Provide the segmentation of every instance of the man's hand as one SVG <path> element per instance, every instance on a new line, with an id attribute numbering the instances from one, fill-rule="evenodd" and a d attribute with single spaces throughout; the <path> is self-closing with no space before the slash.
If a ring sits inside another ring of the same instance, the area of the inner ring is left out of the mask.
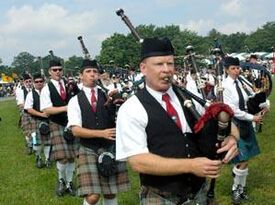
<path id="1" fill-rule="evenodd" d="M 222 161 L 218 160 L 211 160 L 207 158 L 203 157 L 199 157 L 201 158 L 194 158 L 190 164 L 190 172 L 197 176 L 202 177 L 216 178 L 220 175 L 220 171 L 222 166 Z"/>
<path id="2" fill-rule="evenodd" d="M 220 147 L 217 151 L 218 154 L 225 152 L 227 152 L 225 156 L 222 160 L 223 163 L 227 163 L 236 156 L 238 155 L 237 139 L 233 136 L 229 136 L 225 138 L 221 145 L 221 149 Z"/>
<path id="3" fill-rule="evenodd" d="M 106 129 L 102 130 L 102 137 L 109 140 L 115 140 L 116 130 L 115 128 L 108 128 L 110 129 Z"/>
<path id="4" fill-rule="evenodd" d="M 47 118 L 49 117 L 48 114 L 47 114 L 44 112 L 40 114 L 40 117 Z"/>
<path id="5" fill-rule="evenodd" d="M 263 116 L 261 115 L 254 115 L 253 117 L 253 121 L 257 123 L 261 123 L 263 119 Z"/>

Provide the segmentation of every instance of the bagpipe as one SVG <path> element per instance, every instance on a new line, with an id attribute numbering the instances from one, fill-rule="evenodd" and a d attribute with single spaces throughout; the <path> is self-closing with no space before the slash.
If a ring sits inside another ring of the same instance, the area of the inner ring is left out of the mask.
<path id="1" fill-rule="evenodd" d="M 216 143 L 222 144 L 221 143 L 230 132 L 231 124 L 231 119 L 233 115 L 232 109 L 227 105 L 221 102 L 214 103 L 210 104 L 206 100 L 199 97 L 194 94 L 183 87 L 180 87 L 174 83 L 172 77 L 171 78 L 167 78 L 167 82 L 170 82 L 182 105 L 182 106 L 187 108 L 196 120 L 195 126 L 191 128 L 195 133 L 200 133 L 196 139 L 198 143 L 198 147 L 202 154 L 202 155 L 207 157 L 211 159 L 217 159 L 216 149 Z M 138 33 L 132 24 L 129 19 L 124 13 L 123 9 L 118 9 L 116 12 L 117 15 L 121 17 L 132 33 L 135 38 L 140 44 L 143 40 Z M 192 99 L 196 101 L 205 108 L 205 112 L 202 116 L 196 109 L 192 101 Z M 191 51 L 189 54 L 192 59 L 193 54 L 194 55 Z"/>
<path id="2" fill-rule="evenodd" d="M 253 115 L 259 113 L 264 109 L 261 105 L 266 102 L 267 98 L 270 94 L 272 90 L 272 78 L 271 74 L 267 69 L 267 68 L 259 64 L 254 64 L 246 62 L 242 62 L 241 61 L 240 66 L 243 70 L 254 70 L 259 73 L 258 77 L 251 82 L 249 81 L 242 75 L 239 76 L 239 80 L 241 83 L 246 93 L 249 97 L 247 104 L 248 112 Z M 255 86 L 255 81 L 259 81 L 258 86 Z M 251 91 L 252 89 L 253 93 Z"/>
<path id="3" fill-rule="evenodd" d="M 190 68 L 194 70 L 193 73 L 196 73 L 196 83 L 197 87 L 203 98 L 204 99 L 206 99 L 205 86 L 205 82 L 202 80 L 201 75 L 196 62 L 194 49 L 193 46 L 189 45 L 186 48 L 186 55 L 185 57 L 186 61 L 190 62 Z"/>

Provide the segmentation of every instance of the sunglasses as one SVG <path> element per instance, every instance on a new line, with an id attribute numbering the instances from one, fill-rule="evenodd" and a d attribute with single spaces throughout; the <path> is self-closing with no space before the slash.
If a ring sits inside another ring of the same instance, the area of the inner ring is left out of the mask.
<path id="1" fill-rule="evenodd" d="M 235 70 L 235 69 L 239 70 L 241 68 L 238 66 L 233 66 L 235 67 L 230 67 L 230 70 Z"/>
<path id="2" fill-rule="evenodd" d="M 45 81 L 41 80 L 39 81 L 33 81 L 36 83 L 43 83 Z"/>
<path id="3" fill-rule="evenodd" d="M 60 71 L 58 72 L 60 72 L 64 69 L 60 68 L 59 68 L 50 69 L 54 72 Z"/>

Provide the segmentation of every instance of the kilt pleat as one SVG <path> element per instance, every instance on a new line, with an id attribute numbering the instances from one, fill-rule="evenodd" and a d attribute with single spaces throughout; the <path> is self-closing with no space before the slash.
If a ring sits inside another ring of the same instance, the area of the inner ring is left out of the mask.
<path id="1" fill-rule="evenodd" d="M 108 177 L 104 177 L 100 175 L 98 171 L 96 161 L 97 163 L 97 154 L 91 149 L 80 145 L 79 153 L 76 159 L 77 165 L 77 188 L 78 188 L 77 192 L 79 196 L 84 196 L 88 194 L 114 194 L 126 191 L 130 189 L 130 185 L 128 175 L 126 164 L 125 162 L 118 162 L 118 170 L 116 175 Z"/>
<path id="2" fill-rule="evenodd" d="M 23 112 L 23 113 L 21 117 L 21 125 L 23 130 L 24 136 L 26 136 L 30 137 L 31 133 L 31 117 L 27 112 Z"/>
<path id="3" fill-rule="evenodd" d="M 67 159 L 69 160 L 74 159 L 78 151 L 78 142 L 76 139 L 74 143 L 69 143 L 65 140 L 63 136 L 64 130 L 64 126 L 62 126 L 58 124 L 51 121 L 50 122 L 49 124 L 50 128 L 50 137 L 52 146 L 51 155 L 51 159 L 56 160 L 56 161 L 59 160 Z"/>

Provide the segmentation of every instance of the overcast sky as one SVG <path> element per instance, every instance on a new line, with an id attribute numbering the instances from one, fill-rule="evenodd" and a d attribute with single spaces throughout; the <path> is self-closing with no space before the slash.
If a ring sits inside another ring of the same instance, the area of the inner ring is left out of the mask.
<path id="1" fill-rule="evenodd" d="M 179 25 L 183 29 L 189 29 L 196 32 L 200 35 L 206 35 L 210 29 L 215 28 L 220 32 L 228 34 L 238 32 L 243 32 L 250 33 L 267 22 L 275 20 L 275 0 L 166 0 L 101 0 L 99 1 L 91 0 L 6 0 L 0 0 L 0 57 L 5 65 L 10 65 L 14 57 L 24 50 L 35 56 L 43 56 L 48 55 L 48 50 L 53 50 L 56 55 L 67 58 L 73 55 L 81 56 L 82 52 L 76 36 L 82 35 L 85 43 L 92 57 L 99 54 L 102 40 L 116 32 L 125 34 L 129 33 L 128 29 L 121 20 L 115 13 L 116 8 L 123 8 L 126 14 L 134 25 L 145 24 L 153 24 L 157 26 L 162 26 L 174 24 Z"/>

